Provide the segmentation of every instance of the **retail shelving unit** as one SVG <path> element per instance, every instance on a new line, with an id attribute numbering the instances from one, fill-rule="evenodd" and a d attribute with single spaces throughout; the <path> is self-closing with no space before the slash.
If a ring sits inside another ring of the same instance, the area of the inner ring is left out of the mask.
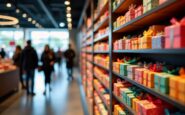
<path id="1" fill-rule="evenodd" d="M 169 20 L 173 17 L 181 18 L 184 14 L 185 9 L 184 4 L 185 6 L 185 0 L 169 0 L 147 12 L 116 28 L 113 28 L 113 24 L 117 17 L 124 14 L 128 11 L 130 4 L 141 4 L 142 0 L 121 0 L 119 5 L 114 9 L 112 8 L 113 0 L 109 0 L 96 12 L 96 16 L 94 11 L 97 6 L 97 0 L 86 0 L 90 5 L 88 6 L 91 11 L 91 16 L 90 14 L 92 26 L 90 26 L 84 34 L 85 36 L 80 39 L 83 39 L 82 43 L 82 49 L 92 45 L 92 51 L 82 50 L 81 53 L 85 55 L 81 59 L 81 74 L 85 77 L 89 76 L 86 71 L 87 68 L 86 61 L 92 64 L 92 69 L 91 71 L 94 79 L 98 80 L 101 85 L 106 89 L 107 89 L 110 96 L 110 102 L 109 106 L 103 96 L 99 90 L 94 84 L 92 79 L 93 89 L 93 93 L 92 97 L 93 101 L 93 108 L 90 114 L 94 114 L 94 106 L 98 105 L 94 99 L 94 92 L 96 92 L 106 107 L 107 111 L 108 111 L 109 115 L 113 114 L 114 105 L 118 103 L 124 106 L 125 109 L 131 114 L 136 114 L 135 111 L 122 100 L 114 94 L 113 89 L 113 85 L 118 78 L 126 81 L 130 83 L 148 93 L 164 101 L 169 103 L 181 111 L 185 111 L 185 104 L 167 95 L 163 94 L 156 90 L 145 86 L 125 76 L 120 75 L 120 74 L 113 71 L 113 62 L 116 61 L 116 58 L 123 55 L 138 56 L 146 58 L 153 61 L 161 61 L 176 66 L 184 66 L 185 64 L 184 58 L 185 54 L 185 48 L 179 49 L 160 49 L 126 50 L 113 50 L 113 43 L 119 38 L 124 35 L 128 35 L 132 33 L 137 34 L 152 25 L 158 24 L 162 24 L 169 25 Z M 94 67 L 100 68 L 106 71 L 109 75 L 110 83 L 109 88 L 94 72 Z M 104 55 L 109 56 L 109 69 L 106 67 L 95 62 L 94 57 L 98 55 Z M 98 51 L 93 48 L 99 43 L 103 43 L 103 42 L 109 45 L 108 51 Z M 97 32 L 102 29 L 108 27 L 108 32 L 100 36 L 96 37 Z M 100 17 L 108 10 L 109 15 L 100 21 Z M 88 54 L 92 55 L 93 59 L 92 60 L 86 59 Z M 81 30 L 85 25 L 85 23 L 78 24 Z M 92 38 L 92 42 L 85 43 L 89 39 L 87 38 Z M 87 12 L 88 9 L 86 5 L 83 12 Z M 83 17 L 84 21 L 86 23 L 86 18 Z M 85 35 L 90 32 L 91 34 Z"/>

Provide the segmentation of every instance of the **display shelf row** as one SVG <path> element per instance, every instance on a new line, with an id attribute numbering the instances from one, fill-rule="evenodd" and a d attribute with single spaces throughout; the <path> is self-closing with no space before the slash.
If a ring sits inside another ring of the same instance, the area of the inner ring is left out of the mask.
<path id="1" fill-rule="evenodd" d="M 109 34 L 108 33 L 106 34 L 94 39 L 94 43 L 105 40 L 108 40 L 108 36 Z"/>
<path id="2" fill-rule="evenodd" d="M 152 54 L 150 53 L 155 54 L 185 54 L 185 48 L 180 48 L 182 49 L 151 49 L 137 50 L 115 50 L 112 52 L 117 53 L 141 53 Z"/>
<path id="3" fill-rule="evenodd" d="M 183 8 L 183 6 L 185 3 L 185 1 L 184 0 L 178 1 L 180 0 L 169 0 L 155 8 L 132 20 L 128 22 L 113 30 L 113 32 L 126 32 L 135 30 L 140 29 L 144 25 L 146 26 L 151 25 L 155 23 L 160 20 L 160 21 L 163 20 L 170 18 L 168 17 L 173 17 L 174 14 Z M 172 12 L 170 13 L 164 13 L 166 12 Z"/>
<path id="4" fill-rule="evenodd" d="M 118 76 L 118 77 L 123 79 L 136 86 L 142 89 L 155 96 L 158 97 L 163 100 L 173 105 L 179 109 L 183 111 L 185 111 L 184 107 L 185 109 L 185 104 L 181 103 L 183 102 L 177 101 L 177 100 L 173 98 L 168 96 L 168 95 L 163 94 L 151 88 L 145 87 L 144 85 L 140 84 L 133 80 L 132 80 L 129 78 L 125 76 L 123 76 L 115 72 L 112 73 L 117 76 Z"/>
<path id="5" fill-rule="evenodd" d="M 102 10 L 101 8 L 94 20 L 94 22 L 98 20 L 99 17 L 100 19 L 100 17 L 108 8 L 108 6 L 109 2 L 107 2 L 102 8 Z"/>
<path id="6" fill-rule="evenodd" d="M 109 17 L 106 17 L 96 28 L 95 26 L 94 32 L 95 32 L 99 29 L 101 29 L 106 26 L 108 26 L 108 23 Z"/>
<path id="7" fill-rule="evenodd" d="M 95 85 L 94 84 L 94 88 L 103 102 L 109 112 L 110 108 L 108 104 L 107 104 L 104 98 L 100 92 L 99 93 L 98 87 L 97 89 Z"/>
<path id="8" fill-rule="evenodd" d="M 95 63 L 92 63 L 95 65 L 102 68 L 103 69 L 107 71 L 109 71 L 109 69 L 99 64 Z"/>
<path id="9" fill-rule="evenodd" d="M 102 82 L 103 81 L 99 79 L 99 77 L 94 74 L 94 76 L 97 80 L 98 78 L 98 80 L 109 92 L 109 88 Z"/>

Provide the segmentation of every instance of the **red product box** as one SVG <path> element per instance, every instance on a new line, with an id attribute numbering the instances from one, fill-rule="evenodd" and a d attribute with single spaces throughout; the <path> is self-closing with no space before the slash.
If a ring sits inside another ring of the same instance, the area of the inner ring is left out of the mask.
<path id="1" fill-rule="evenodd" d="M 185 46 L 185 18 L 183 18 L 180 23 L 176 22 L 175 23 L 171 22 L 174 24 L 170 26 L 167 26 L 165 29 L 165 38 L 166 36 L 165 43 L 165 48 L 184 48 Z M 176 19 L 172 19 L 172 22 L 174 20 Z"/>
<path id="2" fill-rule="evenodd" d="M 118 42 L 119 46 L 118 45 L 119 48 L 117 49 L 121 50 L 125 49 L 125 40 L 124 39 L 120 39 Z"/>
<path id="3" fill-rule="evenodd" d="M 135 10 L 135 17 L 137 17 L 143 14 L 143 6 L 142 5 L 138 6 Z"/>

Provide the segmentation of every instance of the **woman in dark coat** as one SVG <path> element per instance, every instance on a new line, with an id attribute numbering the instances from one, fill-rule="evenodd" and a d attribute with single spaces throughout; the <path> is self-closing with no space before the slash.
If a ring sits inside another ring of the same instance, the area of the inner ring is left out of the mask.
<path id="1" fill-rule="evenodd" d="M 19 70 L 19 75 L 22 89 L 25 89 L 26 88 L 24 84 L 22 74 L 23 74 L 23 70 L 21 64 L 21 58 L 22 50 L 20 46 L 18 45 L 17 44 L 13 57 L 14 65 L 18 67 L 20 71 Z"/>
<path id="2" fill-rule="evenodd" d="M 52 55 L 51 56 L 49 45 L 46 45 L 43 54 L 42 52 L 41 60 L 43 64 L 43 67 L 42 65 L 45 77 L 45 89 L 44 94 L 45 96 L 46 92 L 47 84 L 49 85 L 49 89 L 51 92 L 51 84 L 50 86 L 51 79 L 51 75 L 54 63 Z"/>

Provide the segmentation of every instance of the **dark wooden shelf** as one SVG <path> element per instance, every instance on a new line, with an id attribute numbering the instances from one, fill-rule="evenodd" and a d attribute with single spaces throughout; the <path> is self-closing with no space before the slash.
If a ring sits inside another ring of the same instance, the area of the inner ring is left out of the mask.
<path id="1" fill-rule="evenodd" d="M 121 76 L 121 75 L 115 72 L 113 72 L 115 75 L 125 80 L 138 87 L 144 90 L 145 91 L 146 91 L 151 94 L 165 101 L 166 102 L 170 103 L 171 104 L 179 109 L 183 111 L 185 111 L 185 110 L 184 107 L 185 109 L 185 104 L 184 104 L 181 102 L 165 94 L 160 93 L 160 92 L 155 90 L 151 88 L 149 88 L 143 85 L 136 82 L 137 81 L 132 80 L 125 76 Z"/>
<path id="2" fill-rule="evenodd" d="M 123 105 L 125 106 L 124 107 L 128 110 L 130 114 L 128 115 L 132 114 L 130 115 L 135 115 L 135 113 L 131 107 L 130 107 L 126 104 L 125 104 L 126 103 L 117 96 L 113 93 L 113 95 L 117 101 L 118 101 Z"/>
<path id="3" fill-rule="evenodd" d="M 168 1 L 149 11 L 140 16 L 139 16 L 132 20 L 128 22 L 113 30 L 113 32 L 125 32 L 132 31 L 143 28 L 144 27 L 151 26 L 149 25 L 156 24 L 158 22 L 162 22 L 160 21 L 170 19 L 174 16 L 175 13 L 179 13 L 179 11 L 184 10 L 184 8 L 185 0 L 168 0 Z M 146 26 L 143 26 L 144 25 Z"/>
<path id="4" fill-rule="evenodd" d="M 106 17 L 94 30 L 95 33 L 96 31 L 105 27 L 108 26 L 109 17 Z"/>
<path id="5" fill-rule="evenodd" d="M 115 50 L 112 52 L 117 53 L 139 53 L 146 54 L 144 53 L 149 54 L 185 54 L 185 48 L 181 48 L 183 49 L 153 49 L 139 50 Z"/>
<path id="6" fill-rule="evenodd" d="M 93 85 L 94 87 L 94 88 L 103 102 L 108 111 L 111 110 L 108 108 L 110 108 L 108 104 L 106 103 L 105 99 L 96 87 L 97 86 Z"/>
<path id="7" fill-rule="evenodd" d="M 106 51 L 95 51 L 92 53 L 96 54 L 98 53 L 101 54 L 108 54 L 110 52 Z"/>
<path id="8" fill-rule="evenodd" d="M 103 13 L 105 13 L 106 10 L 108 10 L 108 5 L 109 7 L 108 3 L 108 1 L 98 13 L 96 18 L 95 16 L 94 22 L 96 22 L 100 17 Z"/>
<path id="9" fill-rule="evenodd" d="M 104 70 L 108 71 L 110 70 L 105 67 L 101 65 L 94 62 L 93 64 L 99 67 L 104 69 Z"/>
<path id="10" fill-rule="evenodd" d="M 94 73 L 94 76 L 97 80 L 98 78 L 98 80 L 109 92 L 109 88 L 97 77 Z"/>
<path id="11" fill-rule="evenodd" d="M 99 37 L 94 39 L 94 43 L 105 40 L 108 40 L 109 35 L 108 37 L 109 34 L 107 33 L 103 35 L 102 35 Z"/>
<path id="12" fill-rule="evenodd" d="M 127 11 L 128 11 L 130 5 L 132 4 L 136 4 L 140 2 L 140 0 L 121 0 L 120 4 L 118 5 L 117 6 L 113 11 L 113 13 L 122 13 L 122 14 L 126 12 Z"/>

